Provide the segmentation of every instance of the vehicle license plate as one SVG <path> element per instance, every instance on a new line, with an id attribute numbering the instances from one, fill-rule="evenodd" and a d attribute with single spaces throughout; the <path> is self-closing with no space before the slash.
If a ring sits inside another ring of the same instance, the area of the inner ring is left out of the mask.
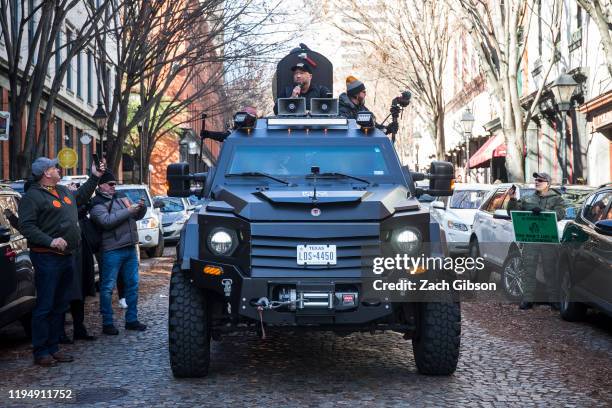
<path id="1" fill-rule="evenodd" d="M 297 265 L 336 265 L 336 245 L 297 245 Z"/>

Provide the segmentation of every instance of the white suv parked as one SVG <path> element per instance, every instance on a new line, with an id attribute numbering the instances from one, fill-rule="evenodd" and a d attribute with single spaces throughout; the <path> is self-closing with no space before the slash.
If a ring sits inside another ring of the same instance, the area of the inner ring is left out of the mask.
<path id="1" fill-rule="evenodd" d="M 457 183 L 454 188 L 453 195 L 449 197 L 438 197 L 430 204 L 430 215 L 440 224 L 441 232 L 445 238 L 450 255 L 464 254 L 468 254 L 470 236 L 472 232 L 472 226 L 476 212 L 489 192 L 494 186 L 487 184 L 471 184 Z"/>

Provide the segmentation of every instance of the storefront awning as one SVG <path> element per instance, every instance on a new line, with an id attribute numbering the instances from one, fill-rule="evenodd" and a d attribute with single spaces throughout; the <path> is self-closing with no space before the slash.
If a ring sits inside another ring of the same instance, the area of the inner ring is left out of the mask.
<path id="1" fill-rule="evenodd" d="M 497 134 L 489 139 L 479 150 L 470 157 L 469 162 L 469 167 L 471 168 L 484 167 L 488 165 L 490 160 L 494 157 L 505 157 L 507 149 L 504 142 L 504 138 L 502 134 Z"/>

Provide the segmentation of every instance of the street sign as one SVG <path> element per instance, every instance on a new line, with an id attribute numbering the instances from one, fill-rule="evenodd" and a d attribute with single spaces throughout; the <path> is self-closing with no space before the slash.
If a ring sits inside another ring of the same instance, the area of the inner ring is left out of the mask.
<path id="1" fill-rule="evenodd" d="M 60 150 L 58 154 L 58 161 L 60 166 L 65 169 L 74 168 L 76 167 L 78 160 L 78 156 L 76 150 L 67 147 Z"/>
<path id="2" fill-rule="evenodd" d="M 0 141 L 8 141 L 9 139 L 10 121 L 10 112 L 0 111 Z"/>
<path id="3" fill-rule="evenodd" d="M 530 211 L 511 211 L 511 215 L 515 236 L 515 241 L 519 242 L 536 243 L 559 243 L 557 224 L 556 212 L 542 212 L 537 215 Z"/>

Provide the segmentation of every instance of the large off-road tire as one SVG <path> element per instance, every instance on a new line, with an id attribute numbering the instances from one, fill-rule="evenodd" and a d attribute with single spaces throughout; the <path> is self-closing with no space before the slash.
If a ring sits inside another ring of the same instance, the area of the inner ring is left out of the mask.
<path id="1" fill-rule="evenodd" d="M 455 372 L 459 359 L 461 324 L 460 304 L 455 302 L 435 303 L 422 303 L 418 305 L 417 329 L 412 341 L 415 361 L 419 373 L 429 375 L 449 375 Z"/>
<path id="2" fill-rule="evenodd" d="M 210 361 L 210 323 L 208 306 L 204 292 L 191 283 L 187 275 L 174 266 L 170 284 L 169 309 L 169 351 L 171 368 L 175 377 L 202 377 L 207 375 Z"/>
<path id="3" fill-rule="evenodd" d="M 165 246 L 165 242 L 164 240 L 163 233 L 160 229 L 159 234 L 159 236 L 158 245 L 154 247 L 148 248 L 146 248 L 146 252 L 148 257 L 151 258 L 162 257 L 163 255 L 164 250 Z"/>
<path id="4" fill-rule="evenodd" d="M 574 301 L 571 275 L 568 267 L 569 262 L 566 258 L 559 259 L 558 270 L 560 275 L 559 292 L 560 297 L 559 310 L 561 318 L 564 320 L 572 322 L 584 320 L 587 314 L 588 307 L 583 303 Z"/>

